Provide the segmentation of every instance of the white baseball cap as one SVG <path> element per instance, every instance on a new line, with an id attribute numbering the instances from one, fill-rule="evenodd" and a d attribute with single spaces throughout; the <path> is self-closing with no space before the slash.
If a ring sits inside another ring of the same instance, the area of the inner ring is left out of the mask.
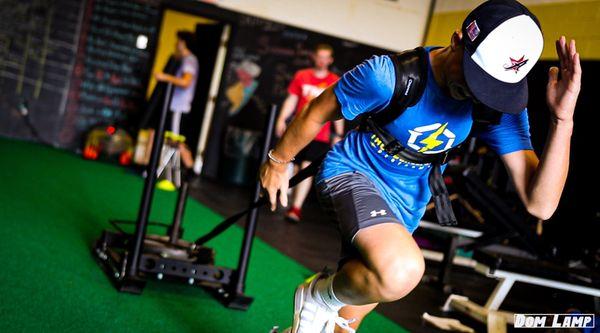
<path id="1" fill-rule="evenodd" d="M 538 60 L 542 52 L 543 46 L 543 37 L 539 21 L 526 7 L 514 0 L 489 0 L 474 9 L 463 22 L 462 29 L 464 46 L 463 67 L 466 82 L 475 98 L 486 106 L 498 111 L 508 113 L 519 113 L 527 106 L 528 96 L 528 88 L 526 76 Z"/>

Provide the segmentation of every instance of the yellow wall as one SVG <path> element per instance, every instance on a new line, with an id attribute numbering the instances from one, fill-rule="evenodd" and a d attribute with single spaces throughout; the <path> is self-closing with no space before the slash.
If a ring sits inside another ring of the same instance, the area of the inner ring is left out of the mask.
<path id="1" fill-rule="evenodd" d="M 545 43 L 541 58 L 547 60 L 557 59 L 554 43 L 561 35 L 565 35 L 568 39 L 575 39 L 578 51 L 582 59 L 591 60 L 600 60 L 600 1 L 572 1 L 570 2 L 526 5 L 538 18 L 542 27 Z M 459 28 L 469 11 L 439 12 L 433 14 L 425 45 L 437 45 L 444 46 L 449 44 L 450 37 L 453 31 Z"/>
<path id="2" fill-rule="evenodd" d="M 165 10 L 159 36 L 156 54 L 152 70 L 152 74 L 162 70 L 169 58 L 174 52 L 177 38 L 176 35 L 177 31 L 182 30 L 188 30 L 194 32 L 197 24 L 216 24 L 216 21 L 211 20 L 201 17 L 173 10 Z M 156 81 L 152 75 L 148 85 L 147 96 L 148 98 L 155 87 Z"/>

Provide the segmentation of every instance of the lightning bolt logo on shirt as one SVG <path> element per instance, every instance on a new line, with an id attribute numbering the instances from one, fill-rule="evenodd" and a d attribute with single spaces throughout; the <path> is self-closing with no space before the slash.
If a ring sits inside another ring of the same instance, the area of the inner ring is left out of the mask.
<path id="1" fill-rule="evenodd" d="M 448 124 L 449 123 L 445 123 L 434 132 L 424 139 L 419 142 L 424 145 L 419 151 L 420 152 L 425 152 L 435 148 L 444 143 L 444 141 L 438 140 L 438 136 L 443 133 L 446 128 Z"/>

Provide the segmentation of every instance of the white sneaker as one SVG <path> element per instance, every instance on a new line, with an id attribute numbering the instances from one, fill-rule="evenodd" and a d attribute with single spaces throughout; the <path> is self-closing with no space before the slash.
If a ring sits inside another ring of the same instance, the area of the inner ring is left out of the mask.
<path id="1" fill-rule="evenodd" d="M 336 315 L 333 319 L 328 322 L 324 330 L 322 331 L 325 333 L 334 333 L 336 324 L 342 328 L 349 333 L 354 333 L 356 332 L 352 327 L 348 326 L 356 320 L 354 319 L 346 319 L 342 317 L 341 317 L 336 314 Z"/>
<path id="2" fill-rule="evenodd" d="M 293 323 L 291 329 L 291 333 L 333 333 L 336 324 L 343 328 L 350 333 L 355 333 L 355 330 L 348 325 L 355 320 L 347 320 L 338 316 L 337 312 L 331 310 L 327 307 L 320 305 L 313 297 L 313 291 L 316 281 L 325 276 L 323 273 L 319 273 L 308 282 L 302 283 L 296 290 L 295 294 Z"/>

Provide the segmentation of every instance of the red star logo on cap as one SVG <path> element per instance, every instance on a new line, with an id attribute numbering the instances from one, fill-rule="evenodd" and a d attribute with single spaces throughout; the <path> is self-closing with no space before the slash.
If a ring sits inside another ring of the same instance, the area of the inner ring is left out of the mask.
<path id="1" fill-rule="evenodd" d="M 511 57 L 509 57 L 510 61 L 511 61 L 511 65 L 505 65 L 504 68 L 506 70 L 514 70 L 515 73 L 517 73 L 521 67 L 525 65 L 528 61 L 528 59 L 524 59 L 524 55 L 519 59 L 514 59 Z"/>

